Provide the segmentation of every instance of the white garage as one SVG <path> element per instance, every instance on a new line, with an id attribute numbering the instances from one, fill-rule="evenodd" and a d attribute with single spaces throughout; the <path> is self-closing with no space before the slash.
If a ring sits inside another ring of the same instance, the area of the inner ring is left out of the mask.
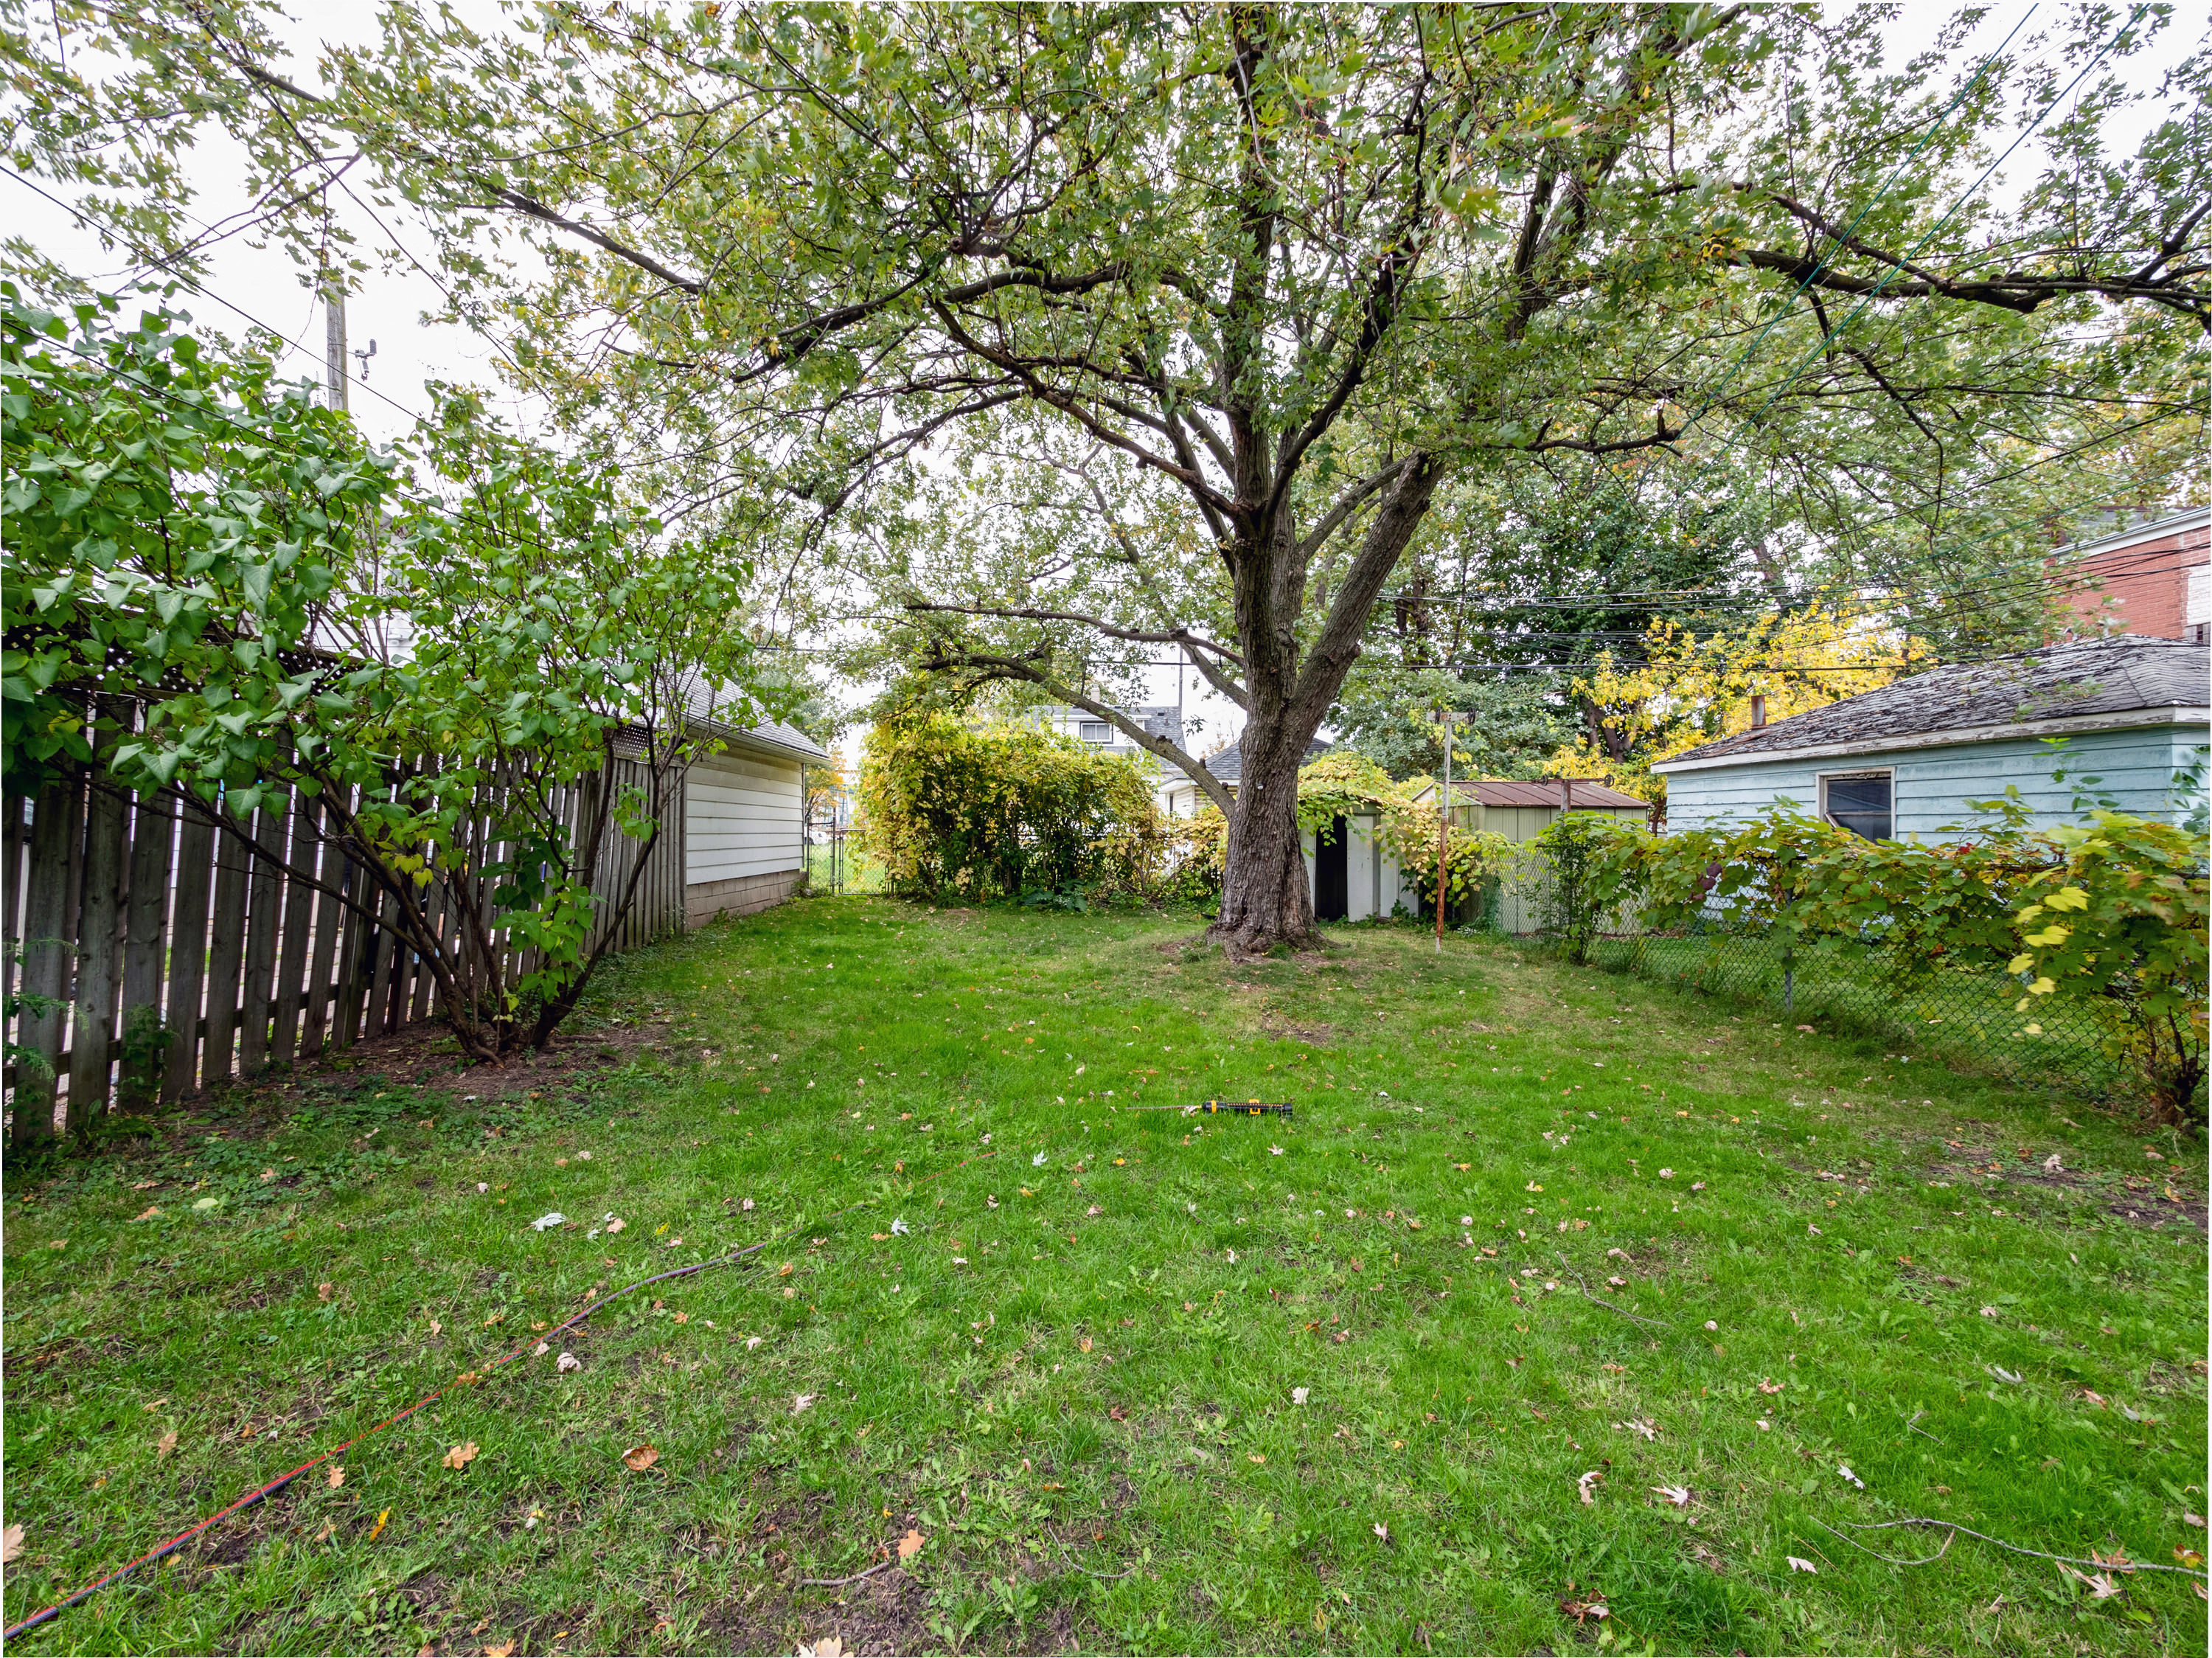
<path id="1" fill-rule="evenodd" d="M 684 924 L 694 929 L 720 914 L 750 914 L 786 900 L 797 890 L 805 869 L 802 818 L 805 768 L 829 763 L 830 755 L 802 732 L 781 723 L 742 729 L 724 727 L 716 733 L 725 745 L 723 752 L 692 765 L 685 778 L 684 826 Z"/>

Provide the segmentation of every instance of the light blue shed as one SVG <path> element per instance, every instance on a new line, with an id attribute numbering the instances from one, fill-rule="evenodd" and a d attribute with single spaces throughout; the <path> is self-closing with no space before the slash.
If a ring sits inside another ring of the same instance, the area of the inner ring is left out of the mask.
<path id="1" fill-rule="evenodd" d="M 2094 790 L 2137 815 L 2177 820 L 2192 808 L 2174 785 L 2212 741 L 2207 646 L 2123 635 L 1977 663 L 1940 667 L 1872 692 L 1702 746 L 1654 766 L 1668 779 L 1668 826 L 1683 828 L 1754 814 L 1786 800 L 1871 838 L 1927 838 L 1974 819 L 1968 801 L 1998 797 L 2012 784 L 2045 824 L 2073 817 L 2071 783 L 2055 783 L 2046 739 L 2066 738 L 2069 775 L 2099 777 Z"/>

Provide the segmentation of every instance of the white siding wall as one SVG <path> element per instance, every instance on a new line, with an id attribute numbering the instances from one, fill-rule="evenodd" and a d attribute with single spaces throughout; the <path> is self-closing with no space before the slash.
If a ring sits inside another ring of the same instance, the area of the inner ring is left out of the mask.
<path id="1" fill-rule="evenodd" d="M 1966 800 L 1999 797 L 2014 784 L 2045 824 L 2071 819 L 2071 788 L 2053 783 L 2049 751 L 2035 738 L 2008 738 L 1966 744 L 1821 759 L 1780 759 L 1669 774 L 1668 826 L 1679 829 L 1756 814 L 1786 795 L 1808 813 L 1816 809 L 1822 773 L 1893 768 L 1895 834 L 1931 837 L 1948 826 L 1973 820 Z M 2069 774 L 2094 775 L 2102 780 L 2090 792 L 2112 795 L 2126 811 L 2147 816 L 2170 816 L 2169 792 L 2174 773 L 2190 765 L 2194 747 L 2206 741 L 2206 728 L 2166 727 L 2075 735 L 2067 751 Z"/>
<path id="2" fill-rule="evenodd" d="M 802 866 L 800 766 L 794 761 L 727 752 L 696 764 L 687 776 L 686 816 L 686 885 L 799 869 Z"/>

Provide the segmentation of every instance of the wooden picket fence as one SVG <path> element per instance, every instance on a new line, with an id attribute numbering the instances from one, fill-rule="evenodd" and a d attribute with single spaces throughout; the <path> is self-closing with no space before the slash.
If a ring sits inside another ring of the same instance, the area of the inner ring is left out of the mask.
<path id="1" fill-rule="evenodd" d="M 434 976 L 388 923 L 396 909 L 384 898 L 379 925 L 280 866 L 289 863 L 350 893 L 374 890 L 362 872 L 315 833 L 323 803 L 303 796 L 263 804 L 249 826 L 264 858 L 200 812 L 163 799 L 134 799 L 82 776 L 37 793 L 5 795 L 4 896 L 11 1049 L 40 1057 L 7 1068 L 14 1116 L 46 1112 L 60 1131 L 83 1133 L 111 1103 L 137 1108 L 343 1047 L 437 1015 Z M 615 948 L 629 948 L 681 928 L 684 916 L 684 804 L 681 782 Z M 638 845 L 610 825 L 595 887 L 607 893 L 634 863 Z M 617 760 L 611 786 L 649 783 L 642 764 Z M 501 933 L 509 969 L 532 966 Z"/>

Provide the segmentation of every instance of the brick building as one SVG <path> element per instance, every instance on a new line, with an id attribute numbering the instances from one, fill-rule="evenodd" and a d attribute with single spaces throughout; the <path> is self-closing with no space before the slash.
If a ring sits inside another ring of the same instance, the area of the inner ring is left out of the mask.
<path id="1" fill-rule="evenodd" d="M 2074 544 L 2056 555 L 2070 566 L 2075 583 L 2067 601 L 2087 618 L 2114 620 L 2119 630 L 2139 636 L 2206 643 L 2212 629 L 2212 509 L 2199 508 Z"/>

